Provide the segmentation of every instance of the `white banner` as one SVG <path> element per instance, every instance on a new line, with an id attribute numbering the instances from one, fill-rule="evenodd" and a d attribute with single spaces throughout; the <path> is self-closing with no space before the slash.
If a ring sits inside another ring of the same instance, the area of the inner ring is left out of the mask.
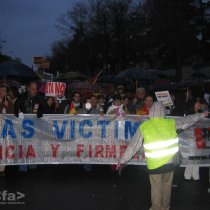
<path id="1" fill-rule="evenodd" d="M 52 164 L 61 163 L 72 164 L 80 163 L 97 164 L 112 164 L 116 163 L 122 155 L 133 136 L 141 123 L 147 119 L 140 116 L 130 116 L 118 117 L 111 115 L 106 115 L 102 117 L 98 115 L 45 115 L 42 119 L 37 119 L 36 115 L 25 115 L 23 119 L 17 118 L 13 115 L 0 115 L 0 164 L 13 165 L 18 164 Z M 190 129 L 179 134 L 180 138 L 180 150 L 184 157 L 183 164 L 189 164 L 210 165 L 209 133 L 210 129 L 210 120 L 204 120 Z M 145 163 L 142 151 L 139 151 L 138 153 L 129 164 L 134 164 L 141 165 Z M 203 148 L 198 148 L 197 142 L 200 134 L 205 142 Z M 196 127 L 197 131 L 195 132 Z"/>

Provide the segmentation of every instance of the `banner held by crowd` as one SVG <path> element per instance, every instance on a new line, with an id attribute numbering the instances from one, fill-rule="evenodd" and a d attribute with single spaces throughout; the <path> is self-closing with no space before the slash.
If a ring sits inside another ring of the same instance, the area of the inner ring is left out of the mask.
<path id="1" fill-rule="evenodd" d="M 52 164 L 56 163 L 60 164 L 64 163 L 69 164 L 81 163 L 86 164 L 112 164 L 116 163 L 123 153 L 141 123 L 147 119 L 139 116 L 123 116 L 107 115 L 103 116 L 97 115 L 46 115 L 40 119 L 33 115 L 24 115 L 23 119 L 17 118 L 13 115 L 1 115 L 0 122 L 0 163 L 8 165 L 33 164 Z M 191 165 L 210 166 L 210 120 L 204 120 L 187 130 L 179 134 L 180 143 L 180 151 L 182 155 L 182 164 L 187 165 Z M 143 147 L 129 164 L 140 165 L 145 164 Z M 200 142 L 203 137 L 203 143 L 200 147 Z M 198 133 L 202 135 L 198 139 Z"/>

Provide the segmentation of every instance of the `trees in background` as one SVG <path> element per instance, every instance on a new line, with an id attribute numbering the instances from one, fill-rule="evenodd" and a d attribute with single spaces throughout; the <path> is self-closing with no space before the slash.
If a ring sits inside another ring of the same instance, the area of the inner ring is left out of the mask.
<path id="1" fill-rule="evenodd" d="M 181 80 L 182 66 L 186 64 L 191 64 L 195 62 L 202 62 L 210 60 L 210 16 L 210 0 L 175 0 L 96 0 L 90 0 L 76 3 L 72 9 L 67 10 L 67 12 L 59 17 L 57 24 L 57 28 L 65 37 L 65 41 L 60 41 L 53 44 L 50 58 L 51 62 L 51 71 L 55 72 L 58 70 L 62 72 L 73 70 L 77 70 L 89 74 L 93 74 L 104 68 L 109 73 L 116 73 L 128 67 L 136 65 L 141 65 L 146 62 L 153 68 L 176 67 L 177 80 Z"/>
<path id="2" fill-rule="evenodd" d="M 2 62 L 8 59 L 8 56 L 7 56 L 2 53 L 3 45 L 3 44 L 5 41 L 1 39 L 1 36 L 0 38 L 0 62 Z"/>

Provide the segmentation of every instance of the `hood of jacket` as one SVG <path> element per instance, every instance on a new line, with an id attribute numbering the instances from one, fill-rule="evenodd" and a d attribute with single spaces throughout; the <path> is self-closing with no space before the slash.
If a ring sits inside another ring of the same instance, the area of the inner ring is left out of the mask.
<path id="1" fill-rule="evenodd" d="M 166 111 L 165 107 L 162 102 L 154 102 L 152 106 L 149 111 L 149 118 L 164 118 L 165 116 Z"/>

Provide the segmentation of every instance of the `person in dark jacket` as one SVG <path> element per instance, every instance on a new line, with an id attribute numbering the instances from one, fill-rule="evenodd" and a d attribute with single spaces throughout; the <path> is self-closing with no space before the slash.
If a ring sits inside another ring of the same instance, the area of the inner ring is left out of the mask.
<path id="1" fill-rule="evenodd" d="M 14 105 L 14 113 L 16 117 L 19 117 L 20 113 L 25 114 L 37 114 L 38 119 L 39 118 L 42 117 L 43 111 L 42 99 L 38 94 L 37 82 L 30 82 L 28 88 L 27 93 L 25 94 L 20 96 L 16 101 Z M 37 165 L 21 165 L 19 167 L 19 171 L 22 173 L 26 173 L 24 172 L 28 171 L 28 167 L 32 169 L 38 168 L 37 167 Z"/>
<path id="2" fill-rule="evenodd" d="M 40 97 L 38 93 L 37 83 L 33 82 L 31 82 L 28 87 L 28 90 L 26 94 L 19 96 L 14 105 L 14 112 L 15 116 L 19 117 L 19 113 L 28 114 L 37 114 L 38 119 L 39 118 L 42 117 L 43 111 L 43 107 L 41 95 Z"/>
<path id="3" fill-rule="evenodd" d="M 53 97 L 47 97 L 47 98 L 44 105 L 43 112 L 45 114 L 56 114 L 57 113 L 56 106 L 55 102 Z"/>
<path id="4" fill-rule="evenodd" d="M 138 88 L 137 87 L 135 97 L 133 101 L 131 101 L 130 106 L 129 104 L 128 111 L 132 114 L 136 114 L 139 109 L 144 106 L 144 102 L 146 93 L 146 90 L 142 87 Z"/>

